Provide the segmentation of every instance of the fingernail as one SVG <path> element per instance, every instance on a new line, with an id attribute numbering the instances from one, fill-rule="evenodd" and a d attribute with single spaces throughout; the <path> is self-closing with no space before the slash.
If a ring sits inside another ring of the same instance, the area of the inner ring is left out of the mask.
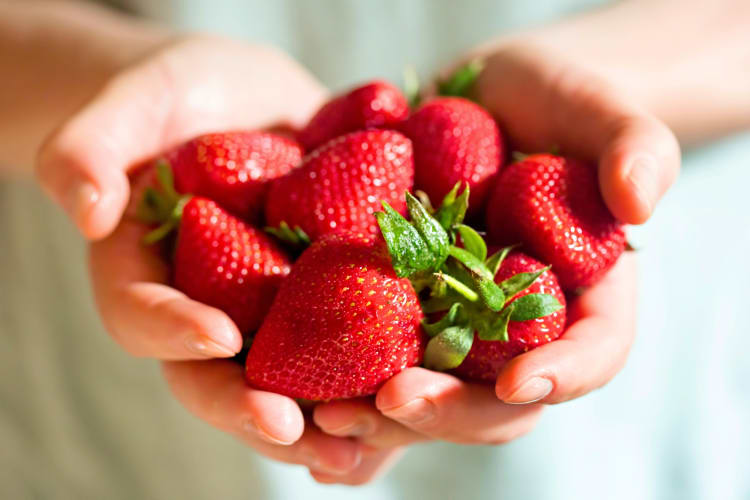
<path id="1" fill-rule="evenodd" d="M 193 353 L 203 357 L 222 357 L 222 358 L 235 356 L 236 352 L 228 346 L 223 345 L 199 335 L 188 336 L 185 341 L 186 348 Z"/>
<path id="2" fill-rule="evenodd" d="M 522 385 L 521 387 L 508 397 L 503 399 L 504 402 L 510 404 L 528 404 L 536 402 L 542 399 L 551 393 L 554 387 L 552 382 L 548 379 L 541 377 L 533 377 Z"/>
<path id="3" fill-rule="evenodd" d="M 651 213 L 654 201 L 658 197 L 659 191 L 657 167 L 655 160 L 651 156 L 641 155 L 632 160 L 627 172 L 627 177 L 629 181 L 634 187 L 639 197 L 646 207 L 649 213 Z"/>
<path id="4" fill-rule="evenodd" d="M 88 181 L 82 182 L 74 182 L 68 192 L 67 198 L 65 201 L 66 205 L 66 209 L 69 214 L 74 220 L 79 221 L 99 200 L 100 194 L 96 187 Z"/>
<path id="5" fill-rule="evenodd" d="M 278 445 L 282 445 L 287 446 L 293 443 L 293 441 L 288 441 L 279 439 L 269 434 L 259 426 L 256 423 L 253 419 L 246 419 L 242 425 L 243 429 L 246 433 L 254 435 L 260 438 L 269 443 Z"/>
<path id="6" fill-rule="evenodd" d="M 388 409 L 382 410 L 385 415 L 399 421 L 411 424 L 417 424 L 426 422 L 434 418 L 436 411 L 435 405 L 429 400 L 422 398 L 417 398 L 405 404 Z"/>
<path id="7" fill-rule="evenodd" d="M 330 464 L 324 463 L 316 456 L 310 453 L 305 454 L 306 458 L 304 460 L 305 464 L 312 470 L 334 475 L 341 475 L 349 473 L 361 463 L 362 457 L 361 452 L 357 451 L 355 455 L 352 457 L 352 461 L 343 467 L 337 467 Z"/>
<path id="8" fill-rule="evenodd" d="M 328 434 L 340 437 L 360 437 L 372 433 L 374 429 L 374 426 L 372 422 L 368 420 L 364 420 L 360 421 L 356 421 L 338 428 L 330 429 L 323 429 Z"/>

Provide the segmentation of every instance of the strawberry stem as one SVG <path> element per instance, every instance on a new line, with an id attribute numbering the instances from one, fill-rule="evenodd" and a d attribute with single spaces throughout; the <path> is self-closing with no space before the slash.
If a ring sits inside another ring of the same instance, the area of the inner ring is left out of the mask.
<path id="1" fill-rule="evenodd" d="M 298 226 L 292 228 L 284 220 L 276 227 L 268 226 L 264 228 L 264 231 L 280 240 L 294 253 L 299 254 L 310 245 L 311 241 L 309 237 L 303 229 Z"/>
<path id="2" fill-rule="evenodd" d="M 442 272 L 437 272 L 434 276 L 437 281 L 446 283 L 450 288 L 457 292 L 468 301 L 475 302 L 479 300 L 479 295 L 469 287 L 463 284 L 462 282 L 450 275 Z"/>

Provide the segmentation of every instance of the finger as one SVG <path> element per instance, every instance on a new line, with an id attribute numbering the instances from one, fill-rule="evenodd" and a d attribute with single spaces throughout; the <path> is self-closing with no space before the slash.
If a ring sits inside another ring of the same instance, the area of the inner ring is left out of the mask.
<path id="1" fill-rule="evenodd" d="M 381 476 L 388 470 L 403 456 L 404 452 L 403 448 L 378 450 L 365 454 L 360 465 L 348 473 L 342 475 L 338 475 L 327 473 L 313 469 L 309 470 L 312 476 L 317 482 L 324 484 L 344 484 L 352 486 L 360 485 L 374 481 Z"/>
<path id="2" fill-rule="evenodd" d="M 511 360 L 500 373 L 496 385 L 496 394 L 504 402 L 518 404 L 540 401 L 546 403 L 557 403 L 576 398 L 604 385 L 622 368 L 633 340 L 635 329 L 635 257 L 632 252 L 626 252 L 612 270 L 597 284 L 571 303 L 570 311 L 573 321 L 569 328 L 560 339 L 537 348 Z"/>
<path id="3" fill-rule="evenodd" d="M 161 144 L 170 111 L 170 97 L 169 81 L 156 65 L 145 65 L 114 79 L 80 112 L 45 142 L 39 153 L 37 163 L 37 176 L 43 188 L 67 213 L 87 238 L 98 239 L 110 233 L 117 224 L 129 198 L 129 187 L 126 171 L 130 166 L 158 153 L 165 145 Z"/>
<path id="4" fill-rule="evenodd" d="M 676 138 L 666 126 L 635 104 L 606 82 L 586 71 L 564 69 L 573 66 L 569 65 L 557 70 L 557 75 L 550 78 L 546 106 L 551 114 L 549 135 L 560 139 L 558 143 L 564 150 L 598 161 L 599 183 L 604 200 L 614 216 L 626 223 L 641 224 L 650 217 L 658 201 L 676 179 L 680 166 L 680 149 Z"/>
<path id="5" fill-rule="evenodd" d="M 372 400 L 364 398 L 334 401 L 316 406 L 313 413 L 313 419 L 316 425 L 323 431 L 328 434 L 341 437 L 351 437 L 356 438 L 361 442 L 375 448 L 393 448 L 410 444 L 428 439 L 427 437 L 414 431 L 391 419 L 385 417 L 376 409 Z"/>
<path id="6" fill-rule="evenodd" d="M 651 117 L 634 114 L 620 116 L 619 120 L 614 118 L 611 134 L 601 153 L 599 163 L 599 181 L 602 194 L 609 208 L 616 217 L 627 223 L 639 224 L 645 222 L 652 214 L 657 203 L 677 178 L 680 167 L 680 148 L 672 132 L 664 125 Z"/>
<path id="7" fill-rule="evenodd" d="M 244 382 L 242 366 L 226 361 L 164 362 L 163 369 L 164 375 L 175 397 L 193 414 L 213 426 L 238 437 L 261 453 L 273 459 L 306 466 L 332 474 L 345 474 L 358 466 L 362 456 L 361 446 L 351 440 L 326 435 L 311 425 L 305 426 L 304 416 L 298 405 L 292 399 L 282 395 L 253 389 Z"/>
<path id="8" fill-rule="evenodd" d="M 37 172 L 41 185 L 67 212 L 85 236 L 91 239 L 101 239 L 116 227 L 128 199 L 128 186 L 125 172 L 133 166 L 199 134 L 214 130 L 263 127 L 275 123 L 299 124 L 316 109 L 325 96 L 325 90 L 301 68 L 275 50 L 207 37 L 195 37 L 174 44 L 153 57 L 114 78 L 87 106 L 44 143 L 37 160 Z M 202 71 L 196 60 L 210 66 L 209 71 Z M 256 64 L 237 64 L 241 60 L 252 60 Z M 247 92 L 250 84 L 257 91 Z"/>
<path id="9" fill-rule="evenodd" d="M 453 376 L 420 368 L 410 368 L 396 375 L 381 388 L 376 397 L 376 407 L 386 416 L 418 432 L 433 438 L 468 444 L 495 444 L 504 443 L 521 436 L 532 429 L 541 411 L 541 406 L 512 406 L 498 401 L 490 386 L 466 383 Z"/>
<path id="10" fill-rule="evenodd" d="M 154 249 L 141 245 L 141 238 L 149 228 L 125 219 L 111 236 L 91 245 L 89 260 L 96 302 L 107 330 L 120 345 L 133 355 L 173 360 L 234 356 L 242 347 L 242 337 L 236 326 L 224 312 L 190 299 L 182 293 L 163 284 L 168 278 L 168 267 Z"/>

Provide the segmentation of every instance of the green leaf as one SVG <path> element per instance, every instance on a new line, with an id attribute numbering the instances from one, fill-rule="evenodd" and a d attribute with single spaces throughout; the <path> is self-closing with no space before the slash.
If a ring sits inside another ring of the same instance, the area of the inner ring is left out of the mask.
<path id="1" fill-rule="evenodd" d="M 174 180 L 172 171 L 169 163 L 165 160 L 161 159 L 155 165 L 155 171 L 158 184 L 157 188 L 149 187 L 145 189 L 142 197 L 137 207 L 137 217 L 143 222 L 150 224 L 166 222 L 172 215 L 172 213 L 182 197 L 174 188 Z"/>
<path id="2" fill-rule="evenodd" d="M 181 196 L 175 189 L 174 178 L 170 163 L 163 159 L 157 162 L 156 167 L 156 176 L 165 195 L 170 199 L 175 200 Z"/>
<path id="3" fill-rule="evenodd" d="M 495 276 L 499 270 L 504 260 L 512 249 L 518 245 L 512 245 L 501 249 L 488 258 L 485 262 L 485 265 L 493 276 Z"/>
<path id="4" fill-rule="evenodd" d="M 148 233 L 142 238 L 142 242 L 147 245 L 151 245 L 163 239 L 168 235 L 174 230 L 175 230 L 179 222 L 171 219 L 164 223 Z"/>
<path id="5" fill-rule="evenodd" d="M 499 284 L 500 287 L 503 291 L 509 301 L 514 296 L 527 288 L 536 281 L 541 274 L 550 269 L 550 265 L 546 267 L 534 272 L 519 273 L 505 280 Z"/>
<path id="6" fill-rule="evenodd" d="M 505 296 L 503 292 L 491 278 L 479 278 L 477 281 L 477 287 L 479 291 L 479 294 L 484 304 L 492 311 L 497 312 L 501 310 L 505 303 Z"/>
<path id="7" fill-rule="evenodd" d="M 137 216 L 140 221 L 148 224 L 152 224 L 164 221 L 170 213 L 171 209 L 165 197 L 152 187 L 149 187 L 144 190 L 143 196 L 140 201 L 137 208 Z"/>
<path id="8" fill-rule="evenodd" d="M 547 294 L 535 293 L 520 297 L 511 303 L 513 310 L 510 319 L 513 321 L 524 321 L 547 316 L 554 313 L 563 307 L 559 302 L 555 296 Z"/>
<path id="9" fill-rule="evenodd" d="M 430 337 L 434 337 L 447 328 L 458 324 L 459 314 L 462 307 L 461 303 L 454 303 L 443 317 L 439 321 L 432 323 L 428 323 L 427 320 L 423 320 L 422 326 L 425 331 Z"/>
<path id="10" fill-rule="evenodd" d="M 438 83 L 438 94 L 444 96 L 457 96 L 466 97 L 480 74 L 484 67 L 484 63 L 480 58 L 475 58 L 465 65 L 459 68 L 446 80 Z"/>
<path id="11" fill-rule="evenodd" d="M 278 238 L 283 241 L 298 247 L 307 247 L 310 243 L 310 238 L 303 229 L 298 226 L 291 228 L 285 221 L 281 221 L 278 228 L 268 226 L 264 228 L 264 231 Z"/>
<path id="12" fill-rule="evenodd" d="M 431 339 L 427 345 L 424 356 L 424 366 L 429 369 L 443 371 L 455 368 L 463 362 L 471 348 L 473 341 L 473 329 L 469 326 L 453 326 L 445 329 Z"/>
<path id="13" fill-rule="evenodd" d="M 449 255 L 463 264 L 472 272 L 484 278 L 491 279 L 494 277 L 493 276 L 484 264 L 484 262 L 471 253 L 464 249 L 451 245 L 448 249 Z"/>
<path id="14" fill-rule="evenodd" d="M 179 197 L 164 221 L 160 226 L 146 234 L 142 240 L 143 243 L 148 245 L 153 244 L 161 240 L 178 228 L 182 215 L 185 206 L 193 196 L 191 195 L 184 195 Z"/>
<path id="15" fill-rule="evenodd" d="M 450 259 L 442 266 L 441 271 L 449 275 L 462 283 L 467 287 L 473 290 L 475 285 L 475 279 L 476 273 L 474 273 L 458 261 L 454 259 Z"/>
<path id="16" fill-rule="evenodd" d="M 434 256 L 435 262 L 431 269 L 436 269 L 444 262 L 448 255 L 448 247 L 450 243 L 448 233 L 440 224 L 411 193 L 405 192 L 407 208 L 412 224 L 417 230 L 428 247 Z"/>
<path id="17" fill-rule="evenodd" d="M 434 220 L 432 225 L 426 220 L 414 221 L 414 225 L 407 220 L 387 203 L 383 202 L 384 212 L 376 212 L 375 216 L 387 245 L 394 270 L 399 277 L 408 277 L 422 271 L 432 271 L 438 269 L 447 256 L 448 237 L 444 230 Z M 414 199 L 419 208 L 415 207 L 413 209 L 420 219 L 424 217 L 430 217 L 424 208 Z M 436 238 L 428 241 L 424 238 L 433 236 Z M 436 228 L 443 233 L 436 235 Z M 416 224 L 420 227 L 421 231 L 417 229 Z"/>
<path id="18" fill-rule="evenodd" d="M 508 325 L 514 309 L 513 304 L 510 304 L 508 307 L 504 308 L 494 321 L 490 325 L 487 329 L 478 331 L 478 335 L 482 340 L 507 342 L 509 340 L 508 329 Z"/>
<path id="19" fill-rule="evenodd" d="M 483 262 L 487 256 L 487 247 L 485 242 L 481 235 L 475 230 L 469 226 L 462 224 L 457 224 L 455 228 L 459 234 L 462 242 L 465 249 L 473 254 Z"/>
<path id="20" fill-rule="evenodd" d="M 462 193 L 458 196 L 458 190 L 460 189 L 462 182 L 458 182 L 444 198 L 438 210 L 435 214 L 435 217 L 446 230 L 450 231 L 456 224 L 460 224 L 464 219 L 468 206 L 468 202 L 470 191 L 468 183 Z"/>
<path id="21" fill-rule="evenodd" d="M 417 230 L 403 217 L 385 202 L 383 202 L 384 212 L 376 212 L 375 216 L 388 248 L 394 270 L 399 277 L 406 277 L 428 267 L 432 262 L 429 256 L 429 249 L 423 241 Z"/>

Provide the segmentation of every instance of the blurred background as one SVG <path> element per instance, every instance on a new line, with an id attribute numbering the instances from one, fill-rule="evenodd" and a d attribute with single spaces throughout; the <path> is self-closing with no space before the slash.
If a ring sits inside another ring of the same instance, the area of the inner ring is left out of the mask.
<path id="1" fill-rule="evenodd" d="M 750 134 L 740 133 L 685 151 L 682 175 L 647 225 L 631 228 L 630 239 L 640 258 L 638 335 L 626 368 L 606 387 L 575 401 L 548 408 L 534 432 L 502 447 L 472 447 L 435 443 L 413 446 L 399 465 L 375 483 L 356 489 L 317 485 L 305 469 L 268 461 L 189 415 L 168 393 L 155 361 L 130 358 L 109 339 L 96 316 L 86 275 L 84 244 L 66 218 L 25 178 L 1 180 L 0 184 L 0 498 L 48 498 L 279 498 L 432 498 L 635 499 L 750 499 L 750 362 L 750 328 L 747 323 L 750 243 L 750 212 L 746 207 L 750 168 Z M 204 31 L 276 45 L 287 51 L 335 91 L 377 76 L 399 82 L 404 65 L 413 64 L 424 77 L 470 48 L 496 35 L 578 13 L 607 3 L 570 0 L 536 2 L 475 0 L 470 2 L 436 1 L 250 0 L 122 1 L 105 2 L 108 6 L 179 30 Z"/>

